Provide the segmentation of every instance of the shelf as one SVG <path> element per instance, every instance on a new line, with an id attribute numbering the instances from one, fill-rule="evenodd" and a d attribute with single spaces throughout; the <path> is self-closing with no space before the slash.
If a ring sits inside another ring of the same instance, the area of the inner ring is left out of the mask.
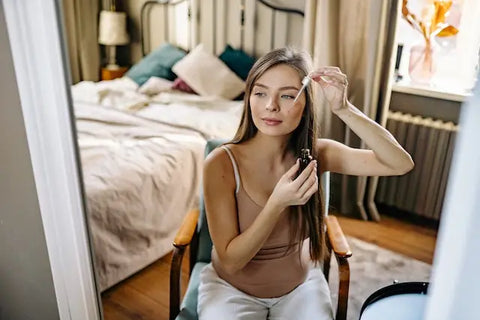
<path id="1" fill-rule="evenodd" d="M 392 87 L 392 91 L 434 98 L 440 99 L 460 102 L 464 102 L 472 93 L 464 90 L 447 90 L 437 87 L 428 86 L 413 84 L 409 82 L 405 81 L 399 81 L 393 83 Z"/>

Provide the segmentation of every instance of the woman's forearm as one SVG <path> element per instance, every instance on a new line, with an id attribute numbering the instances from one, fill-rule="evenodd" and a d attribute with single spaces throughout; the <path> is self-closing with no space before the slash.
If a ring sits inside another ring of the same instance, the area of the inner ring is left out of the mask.
<path id="1" fill-rule="evenodd" d="M 347 101 L 347 107 L 336 112 L 337 116 L 342 119 L 347 126 L 360 137 L 375 154 L 378 160 L 393 170 L 398 174 L 402 174 L 410 170 L 414 165 L 410 156 L 387 130 L 358 110 L 354 105 Z"/>

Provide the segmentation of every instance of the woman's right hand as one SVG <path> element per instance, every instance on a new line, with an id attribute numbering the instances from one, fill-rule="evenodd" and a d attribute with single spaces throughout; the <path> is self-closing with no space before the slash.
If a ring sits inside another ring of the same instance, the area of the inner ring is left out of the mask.
<path id="1" fill-rule="evenodd" d="M 283 175 L 277 183 L 269 199 L 276 206 L 282 210 L 289 206 L 306 204 L 313 194 L 318 191 L 317 162 L 316 160 L 312 160 L 309 164 L 297 178 L 296 176 L 300 166 L 298 159 L 295 164 Z"/>

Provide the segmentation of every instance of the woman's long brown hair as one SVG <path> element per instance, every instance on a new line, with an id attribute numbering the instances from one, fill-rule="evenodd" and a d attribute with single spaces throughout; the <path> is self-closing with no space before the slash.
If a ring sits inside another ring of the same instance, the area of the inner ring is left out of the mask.
<path id="1" fill-rule="evenodd" d="M 254 65 L 250 71 L 246 81 L 246 87 L 244 99 L 244 109 L 242 118 L 238 129 L 231 143 L 237 144 L 248 140 L 255 136 L 258 130 L 254 124 L 251 113 L 250 97 L 253 86 L 258 78 L 264 74 L 267 70 L 276 65 L 283 64 L 290 66 L 298 72 L 300 79 L 307 75 L 312 65 L 310 55 L 304 51 L 300 51 L 292 47 L 287 47 L 274 50 L 261 57 Z M 298 210 L 293 210 L 291 217 L 291 221 L 292 226 L 300 226 L 299 234 L 297 228 L 293 227 L 291 237 L 291 246 L 298 234 L 300 237 L 300 243 L 304 239 L 310 237 L 310 246 L 309 250 L 311 259 L 316 263 L 320 262 L 322 258 L 325 238 L 324 229 L 324 218 L 322 192 L 320 184 L 318 192 L 313 195 L 306 204 L 302 206 L 298 206 Z M 298 126 L 291 135 L 288 147 L 296 157 L 299 157 L 301 149 L 307 148 L 311 150 L 314 158 L 316 154 L 316 143 L 318 129 L 317 126 L 317 113 L 313 103 L 312 84 L 305 89 L 306 99 L 306 103 L 301 120 Z"/>

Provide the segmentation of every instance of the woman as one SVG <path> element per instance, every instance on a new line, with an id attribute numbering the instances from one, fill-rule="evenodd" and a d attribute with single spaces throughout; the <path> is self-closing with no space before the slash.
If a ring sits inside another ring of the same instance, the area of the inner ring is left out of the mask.
<path id="1" fill-rule="evenodd" d="M 311 267 L 322 258 L 324 232 L 318 178 L 323 171 L 366 176 L 401 175 L 412 169 L 413 163 L 410 156 L 386 130 L 367 117 L 347 101 L 347 78 L 337 67 L 324 67 L 310 73 L 311 59 L 307 54 L 288 47 L 270 52 L 258 60 L 250 72 L 246 82 L 243 119 L 233 141 L 213 151 L 206 160 L 204 168 L 204 196 L 209 227 L 213 244 L 212 261 L 202 272 L 199 289 L 198 313 L 201 319 L 332 319 L 333 315 L 327 283 L 321 270 Z M 329 139 L 317 139 L 315 106 L 312 99 L 312 82 L 320 86 L 332 112 L 342 119 L 372 150 L 354 149 Z M 313 161 L 299 174 L 298 156 L 304 147 L 312 150 Z M 301 80 L 308 75 L 313 80 L 297 100 L 293 102 L 302 85 Z"/>

